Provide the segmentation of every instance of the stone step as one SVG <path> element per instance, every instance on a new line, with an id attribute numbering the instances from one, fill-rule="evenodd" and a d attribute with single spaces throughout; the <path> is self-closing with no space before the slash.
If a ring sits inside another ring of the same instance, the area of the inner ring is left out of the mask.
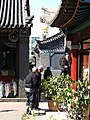
<path id="1" fill-rule="evenodd" d="M 0 102 L 26 102 L 27 98 L 23 98 L 15 97 L 17 98 L 11 97 L 13 98 L 6 97 L 4 98 L 0 98 Z M 40 102 L 46 102 L 48 100 L 44 97 L 43 92 L 41 95 Z"/>
<path id="2" fill-rule="evenodd" d="M 27 98 L 0 98 L 0 102 L 26 102 Z M 44 102 L 47 101 L 45 98 L 41 97 L 40 102 Z"/>
<path id="3" fill-rule="evenodd" d="M 26 102 L 26 98 L 0 98 L 0 102 Z"/>

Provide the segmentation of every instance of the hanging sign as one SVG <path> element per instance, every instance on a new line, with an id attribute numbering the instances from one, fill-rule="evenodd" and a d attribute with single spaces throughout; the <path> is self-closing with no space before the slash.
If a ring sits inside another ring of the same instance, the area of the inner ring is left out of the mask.
<path id="1" fill-rule="evenodd" d="M 6 70 L 2 70 L 2 76 L 8 76 L 8 71 Z"/>
<path id="2" fill-rule="evenodd" d="M 82 47 L 79 45 L 73 45 L 72 44 L 71 49 L 80 49 Z"/>

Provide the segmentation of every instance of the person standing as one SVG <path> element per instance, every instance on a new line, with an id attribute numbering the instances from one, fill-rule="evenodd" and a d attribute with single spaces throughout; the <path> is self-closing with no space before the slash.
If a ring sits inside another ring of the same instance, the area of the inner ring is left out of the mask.
<path id="1" fill-rule="evenodd" d="M 37 70 L 39 70 L 35 67 L 33 67 L 32 69 L 32 73 L 31 71 L 27 76 L 25 80 L 25 88 L 27 100 L 26 104 L 28 107 L 26 112 L 27 114 L 31 114 L 31 112 L 34 108 L 35 110 L 35 105 L 37 98 L 37 94 L 38 88 L 37 84 L 38 84 L 37 74 Z"/>
<path id="2" fill-rule="evenodd" d="M 41 81 L 43 69 L 43 66 L 41 64 L 39 67 L 38 65 L 38 70 L 37 74 L 38 78 L 38 86 L 37 84 L 38 88 L 38 92 L 37 99 L 35 106 L 35 109 L 39 109 L 39 104 L 41 95 L 42 89 L 40 85 L 41 85 Z"/>
<path id="3" fill-rule="evenodd" d="M 50 67 L 46 67 L 48 68 L 44 71 L 44 79 L 47 79 L 48 77 L 52 77 L 52 73 L 50 69 Z"/>
<path id="4" fill-rule="evenodd" d="M 6 91 L 5 86 L 5 82 L 2 81 L 2 98 L 5 98 L 6 96 Z"/>
<path id="5" fill-rule="evenodd" d="M 69 74 L 68 66 L 66 65 L 65 64 L 64 69 L 61 73 L 62 75 L 63 73 L 66 77 L 67 74 Z"/>

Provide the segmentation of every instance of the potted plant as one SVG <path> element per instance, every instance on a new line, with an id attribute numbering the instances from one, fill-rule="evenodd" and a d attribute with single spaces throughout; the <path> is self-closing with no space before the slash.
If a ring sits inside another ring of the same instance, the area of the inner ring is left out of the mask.
<path id="1" fill-rule="evenodd" d="M 82 120 L 88 120 L 90 105 L 90 95 L 89 97 L 90 86 L 88 80 L 88 78 L 84 78 L 82 79 L 77 81 L 73 81 L 76 87 L 76 90 L 75 90 L 71 87 L 64 87 L 63 94 L 63 102 L 64 106 L 67 106 L 68 118 L 71 117 L 73 117 L 73 119 Z M 69 79 L 64 80 L 66 81 Z M 69 83 L 70 85 L 70 80 Z"/>
<path id="2" fill-rule="evenodd" d="M 65 76 L 64 74 L 60 74 L 59 76 L 53 77 L 48 77 L 48 78 L 47 80 L 43 79 L 41 82 L 41 85 L 44 89 L 44 94 L 48 101 L 49 103 L 50 101 L 49 105 L 51 102 L 51 100 L 53 100 L 57 107 L 56 108 L 56 109 L 60 109 L 61 107 L 66 105 L 67 107 L 67 102 L 69 107 L 69 102 L 71 105 L 71 100 L 72 100 L 74 95 L 73 94 L 72 87 L 71 89 L 72 80 L 70 76 L 68 75 Z"/>
<path id="3" fill-rule="evenodd" d="M 66 75 L 62 74 L 56 77 L 49 77 L 48 80 L 42 80 L 42 85 L 44 88 L 44 94 L 47 99 L 52 99 L 50 100 L 58 101 L 59 107 L 56 109 L 61 110 L 63 109 L 61 108 L 65 108 L 62 110 L 66 110 L 68 113 L 68 118 L 73 116 L 74 116 L 76 120 L 77 117 L 77 120 L 82 120 L 85 115 L 82 113 L 84 113 L 89 110 L 90 106 L 90 98 L 89 94 L 90 86 L 88 82 L 88 78 L 82 79 L 77 81 L 73 81 L 69 75 Z M 76 90 L 73 89 L 72 84 L 73 82 L 76 88 Z"/>
<path id="4" fill-rule="evenodd" d="M 60 87 L 60 89 L 58 89 L 58 102 L 59 100 L 61 105 L 62 104 L 66 109 L 68 113 L 68 118 L 73 117 L 73 119 L 81 120 L 85 119 L 83 120 L 88 120 L 89 111 L 90 107 L 90 95 L 89 97 L 90 92 L 90 88 L 88 77 L 77 81 L 73 81 L 69 75 L 66 75 L 64 78 L 62 83 L 63 89 Z M 76 88 L 76 90 L 73 89 L 72 84 L 73 82 Z"/>
<path id="5" fill-rule="evenodd" d="M 57 77 L 48 77 L 46 81 L 46 79 L 42 79 L 41 81 L 41 85 L 44 93 L 44 95 L 46 98 L 48 102 L 49 109 L 52 110 L 57 110 L 58 109 L 58 105 L 57 101 L 54 96 L 58 95 L 57 94 L 57 89 L 58 85 L 57 81 Z"/>
<path id="6" fill-rule="evenodd" d="M 68 114 L 68 118 L 71 116 L 74 110 L 73 107 L 75 94 L 74 89 L 72 86 L 72 82 L 73 84 L 74 82 L 71 77 L 67 74 L 67 75 L 62 74 L 61 76 L 60 74 L 60 78 L 59 83 L 60 84 L 58 89 L 57 94 L 58 101 L 60 105 L 60 107 L 59 111 L 66 111 Z"/>
<path id="7" fill-rule="evenodd" d="M 76 98 L 74 102 L 75 106 L 75 110 L 77 119 L 82 120 L 83 119 L 88 120 L 89 111 L 90 107 L 90 98 L 89 94 L 90 90 L 90 86 L 88 80 L 88 78 L 84 78 L 82 79 L 77 81 L 76 83 L 76 87 L 77 89 L 75 95 L 76 93 L 75 97 L 76 95 Z"/>

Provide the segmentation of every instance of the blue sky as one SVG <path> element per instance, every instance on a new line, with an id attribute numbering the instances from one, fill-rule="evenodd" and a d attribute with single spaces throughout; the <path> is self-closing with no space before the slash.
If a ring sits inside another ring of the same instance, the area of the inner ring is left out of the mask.
<path id="1" fill-rule="evenodd" d="M 60 2 L 60 0 L 31 0 L 30 3 L 30 7 L 32 15 L 34 13 L 36 15 L 41 13 L 41 7 L 44 6 L 50 8 L 55 9 L 59 6 Z"/>
<path id="2" fill-rule="evenodd" d="M 31 37 L 41 37 L 42 32 L 42 28 L 43 24 L 39 22 L 41 21 L 39 19 L 40 17 L 43 13 L 41 9 L 42 7 L 46 7 L 50 9 L 57 9 L 58 8 L 60 4 L 60 0 L 30 0 L 30 11 L 31 15 L 34 15 L 33 25 L 31 35 Z M 49 34 L 50 36 L 53 35 L 53 31 L 55 34 L 55 30 L 57 33 L 58 29 L 52 28 L 49 29 Z"/>

